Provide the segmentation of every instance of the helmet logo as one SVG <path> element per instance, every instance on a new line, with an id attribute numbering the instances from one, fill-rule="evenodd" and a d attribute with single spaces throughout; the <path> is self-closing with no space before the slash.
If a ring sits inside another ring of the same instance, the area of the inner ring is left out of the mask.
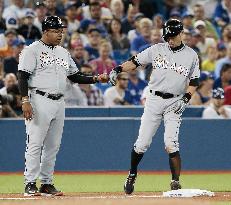
<path id="1" fill-rule="evenodd" d="M 168 28 L 170 27 L 166 27 L 166 34 L 171 33 L 170 29 Z"/>

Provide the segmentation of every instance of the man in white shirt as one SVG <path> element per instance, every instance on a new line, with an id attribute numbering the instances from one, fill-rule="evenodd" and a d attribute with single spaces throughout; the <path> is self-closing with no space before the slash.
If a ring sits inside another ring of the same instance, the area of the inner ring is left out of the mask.
<path id="1" fill-rule="evenodd" d="M 213 91 L 212 103 L 203 111 L 202 118 L 207 119 L 231 119 L 231 108 L 224 106 L 224 91 L 222 88 L 218 88 L 214 90 Z"/>
<path id="2" fill-rule="evenodd" d="M 47 9 L 44 3 L 38 2 L 37 2 L 35 6 L 36 18 L 34 20 L 34 24 L 40 31 L 42 34 L 42 22 L 45 18 L 46 17 Z"/>
<path id="3" fill-rule="evenodd" d="M 125 91 L 128 85 L 128 74 L 126 73 L 120 73 L 117 78 L 117 82 L 116 85 L 107 89 L 106 90 L 104 94 L 104 102 L 105 106 L 111 107 L 112 106 L 122 105 L 127 104 L 125 100 L 124 99 L 125 95 Z"/>
<path id="4" fill-rule="evenodd" d="M 8 18 L 6 17 L 11 15 L 15 16 L 18 19 L 22 18 L 24 16 L 26 9 L 24 6 L 24 0 L 12 0 L 12 4 L 4 9 L 3 12 L 2 16 L 4 19 Z"/>

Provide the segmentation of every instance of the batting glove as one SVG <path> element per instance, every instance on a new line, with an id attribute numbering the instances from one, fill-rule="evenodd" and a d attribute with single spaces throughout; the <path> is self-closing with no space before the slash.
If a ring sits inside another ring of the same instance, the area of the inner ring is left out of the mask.
<path id="1" fill-rule="evenodd" d="M 174 112 L 179 115 L 183 113 L 191 98 L 191 93 L 185 93 L 183 97 L 179 100 L 177 102 L 176 108 Z"/>
<path id="2" fill-rule="evenodd" d="M 116 81 L 118 74 L 122 72 L 122 66 L 118 66 L 114 68 L 113 69 L 110 73 L 109 76 L 109 81 L 112 86 L 115 86 L 116 85 Z"/>

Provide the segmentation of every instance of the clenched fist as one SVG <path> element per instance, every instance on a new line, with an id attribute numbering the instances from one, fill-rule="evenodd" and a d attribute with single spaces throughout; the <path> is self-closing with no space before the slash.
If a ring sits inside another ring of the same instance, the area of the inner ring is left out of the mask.
<path id="1" fill-rule="evenodd" d="M 97 81 L 103 83 L 107 83 L 109 80 L 109 76 L 105 73 L 101 74 L 97 76 Z"/>

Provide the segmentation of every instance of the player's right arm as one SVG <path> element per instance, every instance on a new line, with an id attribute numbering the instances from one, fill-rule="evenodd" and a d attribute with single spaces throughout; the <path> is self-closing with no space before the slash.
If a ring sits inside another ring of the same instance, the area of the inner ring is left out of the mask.
<path id="1" fill-rule="evenodd" d="M 132 56 L 129 60 L 118 66 L 114 68 L 113 69 L 110 73 L 109 76 L 110 80 L 109 80 L 112 85 L 114 85 L 116 84 L 116 80 L 117 76 L 120 72 L 130 72 L 130 71 L 135 69 L 140 66 L 144 66 L 152 62 L 152 54 L 155 49 L 155 45 L 146 49 L 140 53 L 139 52 L 136 56 Z"/>
<path id="2" fill-rule="evenodd" d="M 25 49 L 24 49 L 20 55 L 19 59 L 18 72 L 18 84 L 20 93 L 22 97 L 22 109 L 24 117 L 27 120 L 31 120 L 33 116 L 33 110 L 29 100 L 28 91 L 28 80 L 30 76 L 33 72 L 36 66 L 36 58 L 33 52 L 32 52 L 27 48 Z"/>

